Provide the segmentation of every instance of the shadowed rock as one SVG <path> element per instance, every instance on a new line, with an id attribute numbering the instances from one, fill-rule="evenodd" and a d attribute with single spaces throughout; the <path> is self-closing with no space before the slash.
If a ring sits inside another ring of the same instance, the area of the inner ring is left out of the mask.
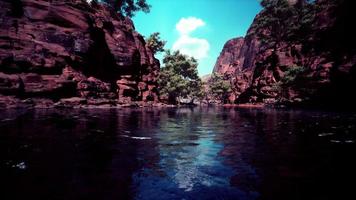
<path id="1" fill-rule="evenodd" d="M 353 88 L 355 84 L 356 44 L 354 36 L 355 32 L 351 25 L 355 15 L 353 10 L 356 9 L 355 2 L 341 0 L 337 1 L 325 0 L 316 1 L 318 9 L 315 15 L 315 21 L 312 25 L 310 30 L 303 33 L 307 39 L 303 41 L 299 38 L 293 39 L 289 41 L 281 41 L 279 45 L 275 48 L 271 45 L 262 42 L 259 36 L 262 33 L 268 37 L 268 30 L 261 28 L 257 28 L 258 21 L 263 20 L 266 14 L 263 10 L 258 14 L 247 33 L 245 38 L 236 38 L 228 41 L 225 45 L 218 59 L 214 68 L 214 72 L 224 74 L 226 79 L 229 79 L 233 86 L 230 96 L 230 101 L 238 103 L 256 103 L 260 102 L 269 103 L 298 103 L 333 105 L 341 104 L 346 105 L 353 105 L 355 99 L 352 94 Z M 280 87 L 289 71 L 297 70 L 295 69 L 302 66 L 303 70 L 288 86 Z M 291 5 L 295 5 L 295 1 L 290 1 Z"/>

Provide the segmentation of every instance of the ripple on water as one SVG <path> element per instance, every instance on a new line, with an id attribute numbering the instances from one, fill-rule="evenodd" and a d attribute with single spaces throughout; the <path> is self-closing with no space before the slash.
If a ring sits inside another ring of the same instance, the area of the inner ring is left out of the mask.
<path id="1" fill-rule="evenodd" d="M 335 133 L 330 133 L 332 132 L 328 133 L 321 133 L 317 135 L 320 137 L 322 137 L 335 135 Z"/>
<path id="2" fill-rule="evenodd" d="M 299 112 L 271 110 L 221 110 L 216 108 L 204 110 L 185 109 L 183 113 L 173 109 L 168 111 L 152 109 L 150 113 L 134 110 L 113 110 L 63 111 L 33 111 L 21 115 L 1 112 L 0 121 L 0 177 L 7 187 L 15 186 L 8 193 L 22 197 L 17 199 L 31 199 L 40 193 L 49 199 L 86 199 L 91 196 L 95 199 L 128 199 L 151 200 L 170 199 L 174 200 L 189 199 L 238 199 L 243 200 L 266 199 L 280 200 L 285 199 L 308 199 L 312 196 L 319 199 L 343 193 L 354 194 L 354 189 L 347 190 L 349 186 L 348 181 L 353 181 L 356 167 L 350 160 L 354 157 L 355 139 L 355 118 L 351 118 L 347 115 L 337 114 L 337 119 L 333 114 L 314 112 Z"/>

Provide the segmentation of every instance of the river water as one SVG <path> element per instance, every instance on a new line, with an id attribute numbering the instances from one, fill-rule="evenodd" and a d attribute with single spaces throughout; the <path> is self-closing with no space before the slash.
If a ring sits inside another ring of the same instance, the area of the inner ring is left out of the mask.
<path id="1" fill-rule="evenodd" d="M 222 108 L 212 108 L 150 109 L 103 109 L 69 110 L 0 110 L 0 183 L 1 199 L 42 199 L 46 200 L 67 199 L 141 199 L 145 200 L 174 199 L 239 199 L 243 200 L 264 199 L 276 200 L 283 199 L 355 199 L 355 158 L 356 114 L 331 112 L 292 110 Z"/>

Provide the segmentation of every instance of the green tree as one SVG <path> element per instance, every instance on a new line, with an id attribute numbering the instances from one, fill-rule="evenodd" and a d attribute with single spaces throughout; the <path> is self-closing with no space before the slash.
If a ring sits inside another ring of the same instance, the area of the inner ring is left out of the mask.
<path id="1" fill-rule="evenodd" d="M 320 9 L 318 5 L 318 4 L 315 3 L 315 0 L 298 0 L 294 7 L 296 15 L 295 20 L 295 22 L 292 30 L 290 31 L 293 33 L 291 39 L 296 40 L 302 41 L 306 41 L 307 40 L 310 33 L 312 33 L 312 27 L 317 15 L 317 11 Z"/>
<path id="2" fill-rule="evenodd" d="M 160 37 L 160 33 L 156 32 L 152 34 L 146 39 L 146 43 L 148 46 L 152 51 L 155 55 L 158 52 L 162 52 L 164 51 L 164 47 L 166 43 L 166 41 L 162 40 Z"/>
<path id="3" fill-rule="evenodd" d="M 150 6 L 151 5 L 147 4 L 146 0 L 101 0 L 101 2 L 104 2 L 110 6 L 116 11 L 126 16 L 131 17 L 133 16 L 135 12 L 140 11 L 147 13 L 150 11 Z"/>
<path id="4" fill-rule="evenodd" d="M 203 100 L 203 99 L 206 95 L 205 96 L 204 85 L 201 79 L 202 78 L 198 78 L 190 81 L 189 80 L 187 87 L 189 88 L 190 92 L 189 97 L 191 102 L 189 103 L 193 104 L 195 99 Z"/>
<path id="5" fill-rule="evenodd" d="M 290 0 L 261 0 L 261 5 L 264 9 L 262 15 L 258 18 L 254 24 L 256 29 L 260 29 L 257 31 L 259 37 L 263 43 L 270 44 L 272 48 L 277 48 L 279 44 L 283 41 L 296 40 L 301 40 L 306 38 L 306 34 L 310 31 L 311 26 L 314 21 L 315 15 L 316 6 L 313 0 L 300 0 L 294 1 L 293 5 Z"/>
<path id="6" fill-rule="evenodd" d="M 277 48 L 279 44 L 286 36 L 289 29 L 291 25 L 289 21 L 292 18 L 293 14 L 292 8 L 289 4 L 287 0 L 261 0 L 260 4 L 264 8 L 263 13 L 263 17 L 258 18 L 255 24 L 257 29 L 263 30 L 265 31 L 258 31 L 259 36 L 263 43 L 267 43 L 276 48 Z"/>
<path id="7" fill-rule="evenodd" d="M 273 90 L 275 91 L 283 94 L 287 89 L 297 84 L 298 80 L 300 84 L 300 82 L 303 81 L 302 76 L 307 70 L 305 67 L 299 66 L 289 66 L 284 73 L 284 74 L 280 81 L 272 85 Z"/>
<path id="8" fill-rule="evenodd" d="M 167 97 L 170 104 L 176 104 L 180 102 L 179 99 L 184 98 L 190 98 L 192 103 L 196 98 L 199 98 L 203 96 L 202 89 L 202 82 L 198 75 L 197 68 L 198 64 L 196 59 L 187 56 L 182 54 L 178 51 L 172 53 L 167 50 L 163 60 L 164 67 L 161 69 L 158 82 L 159 83 L 160 93 L 162 97 Z"/>
<path id="9" fill-rule="evenodd" d="M 214 73 L 211 77 L 208 83 L 209 83 L 209 93 L 215 98 L 219 100 L 223 103 L 226 103 L 228 98 L 228 93 L 231 92 L 231 86 L 229 81 L 228 80 L 224 80 L 224 76 L 222 74 Z"/>

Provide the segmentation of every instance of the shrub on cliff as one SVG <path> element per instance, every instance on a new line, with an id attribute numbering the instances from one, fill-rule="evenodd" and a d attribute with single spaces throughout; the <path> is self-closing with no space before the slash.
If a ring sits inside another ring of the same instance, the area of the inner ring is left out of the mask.
<path id="1" fill-rule="evenodd" d="M 150 6 L 151 5 L 147 4 L 146 0 L 100 0 L 98 1 L 104 2 L 110 6 L 116 11 L 126 16 L 131 17 L 133 16 L 135 12 L 140 11 L 147 13 L 150 11 Z M 94 0 L 96 1 L 98 0 Z"/>
<path id="2" fill-rule="evenodd" d="M 254 25 L 257 30 L 258 36 L 263 43 L 271 45 L 272 48 L 277 48 L 279 44 L 283 41 L 296 41 L 300 40 L 301 41 L 305 40 L 310 32 L 312 24 L 315 18 L 315 13 L 317 9 L 315 2 L 312 0 L 298 0 L 294 1 L 284 0 L 261 0 L 261 5 L 264 9 L 261 16 L 256 21 Z"/>
<path id="3" fill-rule="evenodd" d="M 214 73 L 209 81 L 209 93 L 215 98 L 219 100 L 223 103 L 227 103 L 228 93 L 231 92 L 231 86 L 229 81 L 225 80 L 224 79 L 223 75 L 216 73 Z"/>
<path id="4" fill-rule="evenodd" d="M 156 32 L 152 34 L 146 39 L 146 43 L 148 46 L 152 51 L 155 54 L 159 52 L 163 52 L 164 51 L 164 47 L 166 43 L 166 41 L 162 40 L 160 37 L 160 33 Z"/>
<path id="5" fill-rule="evenodd" d="M 306 68 L 305 67 L 297 66 L 290 66 L 284 71 L 284 75 L 279 82 L 276 82 L 276 83 L 272 85 L 272 90 L 279 93 L 283 94 L 288 88 L 292 87 L 297 84 L 298 80 L 300 82 L 301 75 L 306 72 Z"/>
<path id="6" fill-rule="evenodd" d="M 166 97 L 169 104 L 175 104 L 180 103 L 180 100 L 184 98 L 190 99 L 192 103 L 195 99 L 203 96 L 202 91 L 202 82 L 198 75 L 197 67 L 198 65 L 197 60 L 191 57 L 182 54 L 178 51 L 173 52 L 167 51 L 164 57 L 163 61 L 164 67 L 161 69 L 158 82 L 160 91 L 161 97 Z"/>
<path id="7" fill-rule="evenodd" d="M 282 77 L 281 82 L 284 85 L 288 85 L 286 86 L 293 84 L 300 75 L 304 72 L 305 72 L 306 68 L 305 67 L 297 66 L 291 66 L 293 67 L 288 67 L 286 71 L 284 72 L 284 76 Z"/>

